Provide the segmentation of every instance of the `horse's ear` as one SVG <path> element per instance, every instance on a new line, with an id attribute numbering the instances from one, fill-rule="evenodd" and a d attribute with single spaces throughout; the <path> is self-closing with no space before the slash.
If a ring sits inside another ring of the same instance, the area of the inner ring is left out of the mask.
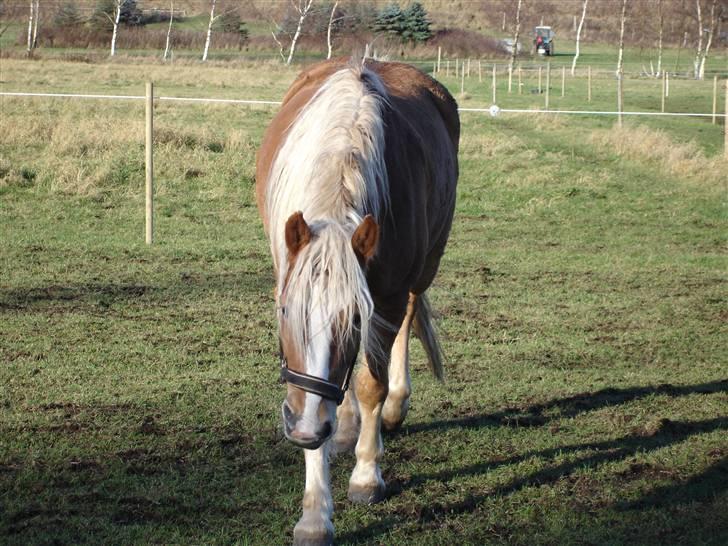
<path id="1" fill-rule="evenodd" d="M 352 237 L 352 246 L 359 260 L 365 263 L 373 256 L 376 251 L 379 235 L 379 227 L 374 219 L 371 215 L 367 215 L 356 229 Z"/>
<path id="2" fill-rule="evenodd" d="M 302 212 L 298 211 L 290 216 L 286 223 L 285 230 L 285 239 L 288 250 L 291 256 L 295 257 L 300 251 L 304 247 L 312 240 L 312 233 L 309 226 L 305 221 Z"/>

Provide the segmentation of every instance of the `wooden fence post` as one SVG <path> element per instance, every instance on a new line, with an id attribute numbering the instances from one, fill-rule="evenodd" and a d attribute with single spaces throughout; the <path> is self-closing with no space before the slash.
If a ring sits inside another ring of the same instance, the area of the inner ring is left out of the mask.
<path id="1" fill-rule="evenodd" d="M 461 70 L 461 93 L 460 91 L 461 96 L 464 95 L 464 84 L 465 74 L 465 70 Z"/>
<path id="2" fill-rule="evenodd" d="M 665 73 L 666 79 L 666 90 L 665 94 L 666 98 L 669 98 L 669 93 L 670 81 L 669 72 L 666 71 Z"/>
<path id="3" fill-rule="evenodd" d="M 588 75 L 588 85 L 587 94 L 588 102 L 591 102 L 592 98 L 592 74 L 591 67 L 589 64 L 587 73 Z"/>
<path id="4" fill-rule="evenodd" d="M 450 61 L 448 58 L 446 61 L 446 76 L 449 77 L 450 69 Z"/>
<path id="5" fill-rule="evenodd" d="M 508 70 L 508 93 L 510 94 L 512 91 L 512 67 L 509 63 Z"/>
<path id="6" fill-rule="evenodd" d="M 522 94 L 522 69 L 520 64 L 519 62 L 518 69 L 518 95 Z"/>
<path id="7" fill-rule="evenodd" d="M 547 110 L 549 109 L 550 93 L 550 60 L 547 64 L 546 75 L 545 101 L 545 109 Z"/>
<path id="8" fill-rule="evenodd" d="M 147 81 L 146 86 L 145 145 L 145 154 L 146 196 L 145 240 L 147 245 L 151 245 L 153 241 L 153 230 L 154 226 L 153 215 L 153 112 L 154 106 L 153 99 L 153 82 Z"/>
<path id="9" fill-rule="evenodd" d="M 497 103 L 496 98 L 497 98 L 496 93 L 496 75 L 497 65 L 495 64 L 493 65 L 492 78 L 492 103 L 495 104 Z"/>
<path id="10" fill-rule="evenodd" d="M 565 95 L 565 67 L 566 66 L 562 67 L 561 90 L 561 97 L 564 97 Z"/>
<path id="11" fill-rule="evenodd" d="M 717 102 L 718 78 L 715 74 L 713 84 L 713 90 L 712 113 L 712 124 L 716 125 Z"/>
<path id="12" fill-rule="evenodd" d="M 478 62 L 479 83 L 482 83 L 482 66 L 480 58 L 478 61 Z"/>
<path id="13" fill-rule="evenodd" d="M 661 112 L 663 113 L 665 112 L 666 98 L 665 94 L 666 92 L 666 72 L 663 71 L 662 77 L 661 94 Z"/>
<path id="14" fill-rule="evenodd" d="M 618 117 L 618 126 L 621 128 L 623 125 L 623 79 L 624 73 L 622 68 L 617 74 L 617 95 Z"/>
<path id="15" fill-rule="evenodd" d="M 441 68 L 441 46 L 438 46 L 438 51 L 437 66 L 436 70 L 438 74 L 439 73 Z"/>
<path id="16" fill-rule="evenodd" d="M 541 94 L 542 92 L 542 68 L 543 67 L 539 66 L 538 71 L 538 93 Z"/>

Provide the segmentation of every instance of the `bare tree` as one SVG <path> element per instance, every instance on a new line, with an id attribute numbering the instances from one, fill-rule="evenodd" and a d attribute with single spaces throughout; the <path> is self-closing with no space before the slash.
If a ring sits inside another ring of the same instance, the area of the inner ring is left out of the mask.
<path id="1" fill-rule="evenodd" d="M 514 37 L 511 55 L 509 63 L 509 82 L 512 75 L 515 58 L 517 54 L 518 48 L 518 43 L 520 31 L 520 19 L 522 3 L 522 0 L 518 0 L 516 12 L 516 21 Z M 509 93 L 510 91 L 510 84 L 509 86 Z"/>
<path id="2" fill-rule="evenodd" d="M 34 50 L 37 46 L 37 35 L 40 16 L 39 8 L 40 6 L 40 0 L 35 0 L 35 14 L 33 27 L 32 48 Z"/>
<path id="3" fill-rule="evenodd" d="M 583 2 L 581 18 L 577 30 L 576 35 L 575 50 L 575 54 L 572 61 L 571 71 L 571 75 L 574 76 L 576 64 L 580 54 L 580 44 L 581 34 L 584 22 L 588 4 L 588 0 L 584 0 Z"/>
<path id="4" fill-rule="evenodd" d="M 166 37 L 166 41 L 164 54 L 163 59 L 165 61 L 167 60 L 170 49 L 170 42 L 174 13 L 174 0 L 170 0 L 170 12 L 168 30 Z"/>
<path id="5" fill-rule="evenodd" d="M 211 0 L 210 18 L 209 20 L 204 49 L 202 59 L 203 62 L 207 60 L 211 38 L 213 24 L 215 20 L 215 15 L 214 15 L 216 4 L 216 0 Z"/>
<path id="6" fill-rule="evenodd" d="M 327 59 L 330 59 L 332 55 L 332 40 L 331 42 L 332 27 L 335 20 L 334 18 L 336 10 L 340 0 L 336 0 L 333 5 L 331 12 L 327 30 L 327 44 L 328 48 Z"/>
<path id="7" fill-rule="evenodd" d="M 27 46 L 27 55 L 30 56 L 32 52 L 33 46 L 32 35 L 33 25 L 35 13 L 35 4 L 34 0 L 29 0 L 29 8 L 30 6 L 28 23 Z"/>
<path id="8" fill-rule="evenodd" d="M 279 48 L 279 55 L 281 56 L 281 60 L 285 62 L 286 58 L 284 52 L 284 48 L 283 44 L 279 40 L 275 31 L 271 31 L 272 36 L 274 40 Z"/>
<path id="9" fill-rule="evenodd" d="M 118 29 L 120 18 L 122 8 L 126 1 L 127 0 L 116 0 L 114 11 L 114 15 L 112 19 L 108 14 L 104 13 L 111 21 L 113 25 L 113 30 L 112 35 L 110 56 L 112 57 L 115 56 L 117 35 L 118 35 Z"/>
<path id="10" fill-rule="evenodd" d="M 622 113 L 623 109 L 623 75 L 624 77 L 623 62 L 624 36 L 627 0 L 623 0 L 622 5 L 620 24 L 620 31 L 619 48 L 617 69 L 618 87 L 617 101 L 618 103 L 618 124 L 621 128 L 623 121 Z"/>
<path id="11" fill-rule="evenodd" d="M 658 0 L 657 6 L 658 12 L 658 22 L 659 26 L 658 35 L 658 51 L 657 68 L 656 77 L 660 77 L 662 69 L 663 40 L 663 31 L 664 17 L 662 7 L 662 0 Z"/>
<path id="12" fill-rule="evenodd" d="M 290 65 L 295 51 L 295 48 L 301 32 L 304 20 L 310 12 L 314 0 L 297 0 L 297 2 L 291 1 L 291 3 L 294 9 L 299 15 L 299 19 L 296 30 L 291 42 L 289 54 L 285 64 Z"/>
<path id="13" fill-rule="evenodd" d="M 717 27 L 717 22 L 721 17 L 722 13 L 720 13 L 717 19 L 715 15 L 717 0 L 713 0 L 711 7 L 711 19 L 708 36 L 704 51 L 701 59 L 699 71 L 699 79 L 704 79 L 704 75 L 706 62 L 712 42 L 714 34 L 716 33 Z"/>
<path id="14" fill-rule="evenodd" d="M 703 35 L 704 31 L 703 24 L 701 9 L 700 0 L 696 0 L 697 19 L 698 25 L 698 43 L 696 55 L 694 62 L 694 75 L 695 79 L 699 79 L 700 75 L 699 74 L 700 63 L 702 55 L 703 41 Z"/>

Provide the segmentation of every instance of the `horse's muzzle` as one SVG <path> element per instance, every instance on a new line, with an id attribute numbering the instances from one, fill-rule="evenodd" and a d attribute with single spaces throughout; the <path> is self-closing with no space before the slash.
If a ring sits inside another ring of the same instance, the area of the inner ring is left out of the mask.
<path id="1" fill-rule="evenodd" d="M 331 437 L 333 430 L 332 422 L 327 420 L 319 424 L 314 430 L 310 431 L 301 426 L 301 418 L 295 415 L 286 401 L 284 401 L 282 407 L 283 428 L 285 437 L 295 445 L 307 449 L 316 449 Z"/>

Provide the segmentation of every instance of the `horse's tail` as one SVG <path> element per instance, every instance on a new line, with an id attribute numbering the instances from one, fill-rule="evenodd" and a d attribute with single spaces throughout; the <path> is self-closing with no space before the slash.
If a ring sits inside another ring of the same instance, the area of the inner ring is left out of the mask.
<path id="1" fill-rule="evenodd" d="M 444 377 L 443 356 L 442 351 L 433 322 L 432 311 L 427 295 L 423 293 L 417 297 L 415 313 L 413 324 L 414 332 L 420 340 L 422 344 L 428 359 L 428 364 L 432 372 L 437 379 L 442 381 Z"/>

